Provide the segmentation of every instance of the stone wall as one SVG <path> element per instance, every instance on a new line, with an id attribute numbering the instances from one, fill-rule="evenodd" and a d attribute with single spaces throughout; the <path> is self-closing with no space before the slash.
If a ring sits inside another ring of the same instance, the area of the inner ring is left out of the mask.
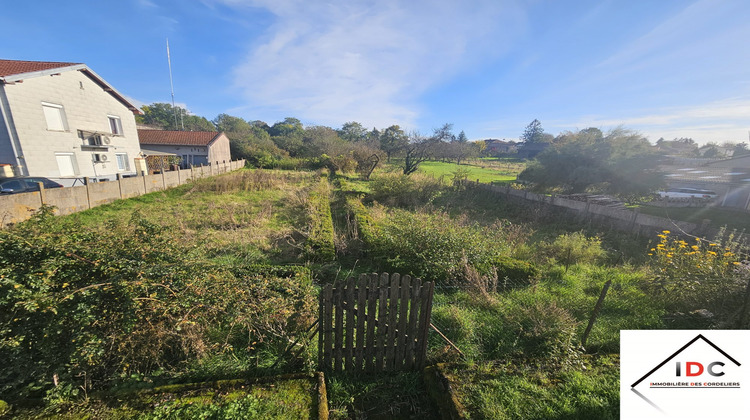
<path id="1" fill-rule="evenodd" d="M 0 227 L 26 220 L 43 205 L 47 205 L 56 207 L 55 213 L 61 215 L 69 214 L 84 210 L 121 199 L 125 199 L 142 195 L 146 193 L 163 190 L 201 178 L 221 174 L 242 168 L 245 164 L 245 160 L 238 160 L 212 167 L 208 166 L 174 171 L 167 171 L 162 174 L 149 175 L 127 178 L 120 178 L 114 181 L 91 183 L 81 186 L 43 190 L 39 192 L 34 192 L 0 196 Z"/>

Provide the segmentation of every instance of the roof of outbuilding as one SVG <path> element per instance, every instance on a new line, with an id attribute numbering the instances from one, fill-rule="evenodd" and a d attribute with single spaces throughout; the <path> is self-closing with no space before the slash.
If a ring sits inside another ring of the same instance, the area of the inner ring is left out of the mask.
<path id="1" fill-rule="evenodd" d="M 223 133 L 212 131 L 178 131 L 160 130 L 138 129 L 138 135 L 140 144 L 158 145 L 177 145 L 200 146 L 206 146 Z"/>
<path id="2" fill-rule="evenodd" d="M 55 62 L 31 61 L 11 60 L 0 59 L 0 77 L 26 73 L 66 67 L 83 64 L 84 63 Z"/>

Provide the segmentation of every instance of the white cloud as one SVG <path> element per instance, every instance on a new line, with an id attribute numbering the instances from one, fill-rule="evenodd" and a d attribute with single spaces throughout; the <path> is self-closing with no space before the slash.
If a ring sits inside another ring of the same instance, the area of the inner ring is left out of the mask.
<path id="1" fill-rule="evenodd" d="M 582 116 L 574 126 L 581 128 L 590 127 L 611 127 L 620 125 L 639 131 L 654 141 L 661 137 L 669 139 L 677 137 L 691 137 L 700 143 L 729 141 L 738 142 L 747 141 L 750 128 L 750 122 L 747 117 L 750 113 L 750 98 L 733 98 L 704 104 L 681 107 L 672 107 L 653 110 L 640 115 L 631 115 L 620 119 L 616 118 L 597 116 Z"/>
<path id="2" fill-rule="evenodd" d="M 245 108 L 268 107 L 322 124 L 337 125 L 350 120 L 360 121 L 367 126 L 385 127 L 392 124 L 413 125 L 420 114 L 418 96 L 481 59 L 503 53 L 524 26 L 525 18 L 520 8 L 510 1 L 483 0 L 478 2 L 432 1 L 336 1 L 325 3 L 300 0 L 260 0 L 256 1 L 218 0 L 242 13 L 263 8 L 275 15 L 277 20 L 268 30 L 264 39 L 249 48 L 247 56 L 234 69 L 235 85 L 251 103 Z"/>
<path id="3" fill-rule="evenodd" d="M 137 0 L 136 3 L 138 6 L 144 9 L 151 9 L 159 7 L 156 4 L 149 0 Z"/>

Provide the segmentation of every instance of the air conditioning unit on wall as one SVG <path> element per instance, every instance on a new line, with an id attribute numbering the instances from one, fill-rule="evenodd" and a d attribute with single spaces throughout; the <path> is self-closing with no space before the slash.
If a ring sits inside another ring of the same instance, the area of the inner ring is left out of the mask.
<path id="1" fill-rule="evenodd" d="M 106 162 L 108 158 L 106 154 L 100 154 L 96 153 L 98 154 L 93 154 L 93 162 L 98 163 L 102 162 L 100 163 Z"/>

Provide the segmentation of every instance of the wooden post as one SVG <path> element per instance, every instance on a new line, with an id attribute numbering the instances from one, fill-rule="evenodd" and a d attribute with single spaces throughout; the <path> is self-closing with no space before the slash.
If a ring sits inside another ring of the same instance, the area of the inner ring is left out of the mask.
<path id="1" fill-rule="evenodd" d="M 118 183 L 119 195 L 120 199 L 123 199 L 122 184 L 122 176 L 119 172 L 117 175 L 116 173 L 116 179 Z"/>
<path id="2" fill-rule="evenodd" d="M 385 337 L 387 330 L 386 324 L 387 324 L 388 308 L 387 304 L 388 296 L 389 276 L 387 272 L 380 275 L 379 292 L 379 310 L 377 320 L 377 343 L 375 357 L 375 371 L 382 371 L 384 367 L 384 349 L 386 345 Z"/>
<path id="3" fill-rule="evenodd" d="M 586 341 L 600 310 L 608 290 L 611 284 L 611 280 L 607 280 L 602 290 L 599 298 L 595 306 L 591 316 L 587 327 L 584 333 L 581 344 L 585 348 Z"/>
<path id="4" fill-rule="evenodd" d="M 399 309 L 397 329 L 397 340 L 395 344 L 395 362 L 394 366 L 395 370 L 403 369 L 404 363 L 406 342 L 407 338 L 408 314 L 408 309 L 411 287 L 411 277 L 406 275 L 401 279 L 399 303 Z"/>
<path id="5" fill-rule="evenodd" d="M 409 310 L 409 317 L 407 331 L 407 339 L 405 351 L 405 369 L 411 369 L 414 367 L 415 357 L 415 342 L 417 338 L 417 322 L 419 310 L 420 293 L 422 286 L 420 279 L 417 278 L 413 280 L 411 295 L 411 304 Z"/>
<path id="6" fill-rule="evenodd" d="M 343 299 L 344 291 L 342 285 L 340 284 L 335 289 L 333 295 L 333 303 L 335 307 L 334 323 L 335 325 L 334 329 L 335 341 L 333 352 L 334 364 L 334 371 L 342 371 L 343 324 L 344 317 L 343 314 Z"/>
<path id="7" fill-rule="evenodd" d="M 400 282 L 400 275 L 397 273 L 392 273 L 390 281 L 388 313 L 388 327 L 386 343 L 386 356 L 385 371 L 394 371 L 395 353 L 395 344 L 398 315 L 398 302 Z"/>
<path id="8" fill-rule="evenodd" d="M 367 331 L 365 349 L 365 371 L 370 372 L 374 371 L 375 345 L 376 344 L 375 335 L 376 316 L 379 290 L 378 287 L 378 275 L 375 273 L 369 275 L 367 296 L 368 300 L 367 321 Z"/>
<path id="9" fill-rule="evenodd" d="M 87 204 L 89 209 L 93 207 L 91 207 L 90 187 L 90 178 L 88 177 L 84 177 L 84 183 L 86 187 L 87 200 Z"/>
<path id="10" fill-rule="evenodd" d="M 355 320 L 354 315 L 355 305 L 354 299 L 355 279 L 351 277 L 345 282 L 345 291 L 346 305 L 344 309 L 346 310 L 345 339 L 345 346 L 346 350 L 344 354 L 344 369 L 351 371 L 354 367 L 354 344 Z"/>
<path id="11" fill-rule="evenodd" d="M 356 350 L 354 368 L 357 370 L 361 370 L 363 365 L 364 357 L 363 351 L 365 346 L 365 321 L 367 316 L 365 311 L 367 306 L 366 299 L 368 278 L 366 274 L 360 274 L 357 286 L 357 324 L 356 345 Z"/>

